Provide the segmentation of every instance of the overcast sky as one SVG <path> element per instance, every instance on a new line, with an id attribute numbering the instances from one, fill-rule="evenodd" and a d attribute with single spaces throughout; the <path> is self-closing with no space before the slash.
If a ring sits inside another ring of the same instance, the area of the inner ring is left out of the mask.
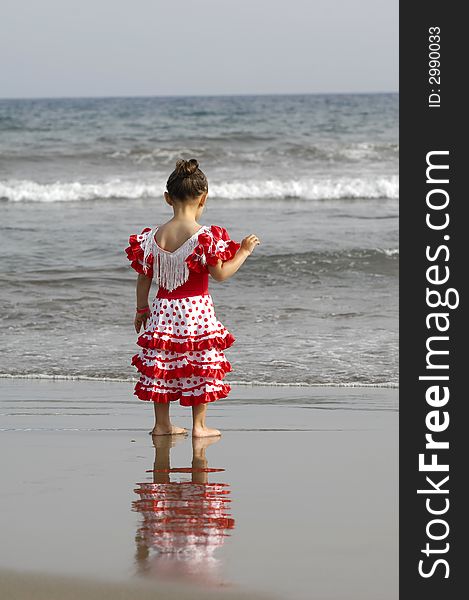
<path id="1" fill-rule="evenodd" d="M 106 96 L 357 92 L 398 91 L 398 0 L 36 0 L 1 0 L 0 21 L 0 97 Z"/>

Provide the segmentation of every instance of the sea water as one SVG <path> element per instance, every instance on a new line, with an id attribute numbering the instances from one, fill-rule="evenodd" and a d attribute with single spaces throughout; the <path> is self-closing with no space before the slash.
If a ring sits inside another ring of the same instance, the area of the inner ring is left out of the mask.
<path id="1" fill-rule="evenodd" d="M 234 369 L 226 378 L 231 382 L 287 385 L 344 385 L 397 386 L 398 377 L 398 94 L 358 95 L 301 95 L 0 100 L 0 332 L 0 375 L 9 376 L 132 380 L 138 375 L 129 360 L 139 350 L 133 325 L 136 275 L 125 255 L 129 235 L 167 220 L 172 212 L 163 199 L 164 185 L 178 158 L 197 158 L 209 181 L 209 198 L 201 223 L 223 225 L 236 240 L 255 232 L 262 242 L 235 277 L 226 282 L 209 284 L 218 317 L 237 339 L 226 354 Z"/>

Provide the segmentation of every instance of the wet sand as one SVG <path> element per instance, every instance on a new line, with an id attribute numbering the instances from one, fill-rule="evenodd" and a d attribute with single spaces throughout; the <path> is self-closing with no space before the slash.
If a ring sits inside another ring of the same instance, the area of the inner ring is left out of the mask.
<path id="1" fill-rule="evenodd" d="M 82 578 L 59 575 L 40 574 L 0 569 L 0 590 L 3 599 L 8 600 L 154 600 L 215 600 L 219 598 L 226 600 L 269 600 L 270 596 L 259 594 L 215 590 L 196 589 L 192 586 L 163 582 L 159 581 L 157 586 L 153 583 L 137 581 L 133 582 L 121 582 L 117 583 L 109 581 L 89 580 Z"/>
<path id="2" fill-rule="evenodd" d="M 79 578 L 87 589 L 87 598 L 106 597 L 103 586 L 118 586 L 123 599 L 136 584 L 169 595 L 173 580 L 202 594 L 207 589 L 216 595 L 261 592 L 269 597 L 293 600 L 389 600 L 397 598 L 398 487 L 397 478 L 397 390 L 369 388 L 270 388 L 233 386 L 231 397 L 210 406 L 208 424 L 221 429 L 223 436 L 212 443 L 193 443 L 191 437 L 151 441 L 153 407 L 132 397 L 132 383 L 0 379 L 2 484 L 0 520 L 3 541 L 0 551 L 0 590 L 6 598 L 29 598 L 28 582 L 49 597 L 52 576 Z M 190 428 L 190 411 L 174 403 L 172 411 L 174 423 Z M 68 585 L 78 594 L 79 585 L 57 582 L 63 598 Z M 37 584 L 34 573 L 42 575 L 42 583 Z"/>

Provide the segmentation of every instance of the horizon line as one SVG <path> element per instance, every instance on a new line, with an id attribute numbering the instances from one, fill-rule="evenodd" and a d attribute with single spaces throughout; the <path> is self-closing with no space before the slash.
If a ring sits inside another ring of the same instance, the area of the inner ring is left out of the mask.
<path id="1" fill-rule="evenodd" d="M 237 97 L 277 96 L 304 96 L 359 95 L 382 95 L 399 94 L 399 90 L 395 91 L 362 91 L 348 92 L 344 91 L 340 92 L 276 92 L 254 93 L 234 93 L 212 94 L 159 94 L 113 95 L 98 95 L 92 96 L 88 95 L 78 96 L 16 96 L 0 96 L 0 101 L 5 100 L 56 100 L 79 99 L 112 99 L 135 98 L 196 98 Z"/>

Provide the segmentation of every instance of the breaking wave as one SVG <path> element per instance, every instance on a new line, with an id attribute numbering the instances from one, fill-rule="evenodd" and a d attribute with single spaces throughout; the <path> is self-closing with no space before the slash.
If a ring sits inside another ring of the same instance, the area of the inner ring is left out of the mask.
<path id="1" fill-rule="evenodd" d="M 255 199 L 299 199 L 306 200 L 367 199 L 398 199 L 399 187 L 398 175 L 357 178 L 306 178 L 286 180 L 272 179 L 241 181 L 243 180 L 224 181 L 210 183 L 210 193 L 212 197 L 232 200 Z M 121 199 L 160 198 L 165 188 L 165 181 L 147 182 L 114 179 L 103 182 L 81 182 L 77 181 L 67 182 L 40 183 L 28 180 L 9 180 L 0 182 L 0 199 L 8 201 L 55 202 Z"/>

